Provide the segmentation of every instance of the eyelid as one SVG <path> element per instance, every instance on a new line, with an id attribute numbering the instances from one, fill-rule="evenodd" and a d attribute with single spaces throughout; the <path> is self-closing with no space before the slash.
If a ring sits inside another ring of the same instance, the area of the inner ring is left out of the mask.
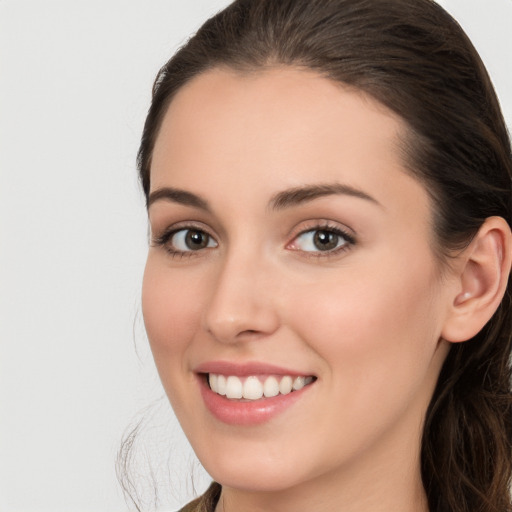
<path id="1" fill-rule="evenodd" d="M 151 240 L 156 241 L 168 236 L 180 230 L 185 229 L 195 229 L 199 231 L 203 231 L 212 237 L 216 239 L 216 237 L 213 233 L 211 228 L 202 222 L 198 221 L 181 221 L 174 223 L 170 224 L 160 229 L 155 229 L 151 228 Z"/>
<path id="2" fill-rule="evenodd" d="M 356 242 L 357 238 L 357 234 L 355 230 L 340 222 L 325 218 L 319 218 L 317 219 L 311 219 L 299 223 L 289 231 L 287 238 L 293 239 L 302 234 L 314 230 L 326 230 L 339 231 L 351 241 Z"/>

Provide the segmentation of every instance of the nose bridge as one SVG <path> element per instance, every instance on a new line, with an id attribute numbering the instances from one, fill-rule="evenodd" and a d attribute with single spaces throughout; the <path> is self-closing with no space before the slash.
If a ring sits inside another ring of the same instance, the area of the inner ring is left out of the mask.
<path id="1" fill-rule="evenodd" d="M 218 273 L 215 278 L 210 299 L 204 314 L 205 329 L 219 341 L 227 343 L 237 342 L 245 338 L 250 334 L 271 334 L 278 326 L 278 314 L 273 305 L 270 275 L 271 271 L 269 263 L 260 253 L 251 251 L 246 247 L 232 247 L 226 254 L 219 266 Z"/>

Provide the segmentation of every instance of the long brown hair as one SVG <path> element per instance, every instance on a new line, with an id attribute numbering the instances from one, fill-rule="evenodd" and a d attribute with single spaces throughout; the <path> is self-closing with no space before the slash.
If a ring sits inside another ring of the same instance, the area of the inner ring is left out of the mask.
<path id="1" fill-rule="evenodd" d="M 488 216 L 502 216 L 512 225 L 512 166 L 510 141 L 497 98 L 486 70 L 475 49 L 459 25 L 435 2 L 428 0 L 238 0 L 207 21 L 158 73 L 138 155 L 140 177 L 146 198 L 149 192 L 152 152 L 162 119 L 175 93 L 192 78 L 214 67 L 227 67 L 244 72 L 277 65 L 286 65 L 311 69 L 332 80 L 355 87 L 374 97 L 404 119 L 408 126 L 408 136 L 402 143 L 404 159 L 411 174 L 423 182 L 433 201 L 435 218 L 436 247 L 440 260 L 446 260 L 449 252 L 468 243 Z M 510 358 L 512 338 L 512 294 L 509 280 L 507 292 L 497 312 L 483 330 L 470 341 L 453 346 L 444 365 L 426 417 L 422 442 L 422 476 L 431 512 L 507 512 L 512 510 L 510 496 L 512 421 L 510 374 Z"/>

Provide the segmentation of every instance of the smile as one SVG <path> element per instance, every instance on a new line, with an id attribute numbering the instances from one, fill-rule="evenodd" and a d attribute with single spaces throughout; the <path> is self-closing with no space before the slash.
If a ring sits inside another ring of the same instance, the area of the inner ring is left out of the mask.
<path id="1" fill-rule="evenodd" d="M 259 400 L 263 398 L 271 398 L 280 395 L 286 395 L 294 391 L 298 391 L 313 382 L 314 377 L 310 376 L 299 376 L 293 377 L 289 375 L 250 376 L 244 377 L 240 377 L 233 375 L 226 375 L 211 373 L 208 376 L 208 382 L 211 390 L 215 393 L 232 400 Z"/>

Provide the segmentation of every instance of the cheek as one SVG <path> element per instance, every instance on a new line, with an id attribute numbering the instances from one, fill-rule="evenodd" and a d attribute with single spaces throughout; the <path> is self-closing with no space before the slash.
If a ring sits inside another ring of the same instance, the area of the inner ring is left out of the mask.
<path id="1" fill-rule="evenodd" d="M 198 281 L 199 277 L 181 272 L 174 272 L 162 261 L 158 255 L 154 256 L 150 254 L 145 268 L 142 291 L 142 309 L 146 330 L 157 367 L 161 374 L 162 380 L 166 380 L 161 371 L 161 365 L 178 364 L 183 360 L 175 357 L 185 351 L 189 342 L 198 328 L 201 308 L 201 293 L 198 293 Z"/>
<path id="2" fill-rule="evenodd" d="M 328 282 L 318 281 L 314 286 L 302 291 L 297 289 L 291 298 L 296 328 L 302 336 L 327 364 L 329 377 L 337 390 L 347 388 L 346 384 L 350 381 L 350 397 L 356 400 L 366 394 L 381 393 L 383 388 L 406 386 L 410 391 L 415 384 L 420 385 L 426 374 L 437 344 L 440 328 L 435 299 L 435 274 L 428 261 L 411 266 L 387 265 L 381 260 L 382 265 L 375 271 L 357 272 L 356 268 L 340 272 L 338 278 L 329 277 Z"/>

